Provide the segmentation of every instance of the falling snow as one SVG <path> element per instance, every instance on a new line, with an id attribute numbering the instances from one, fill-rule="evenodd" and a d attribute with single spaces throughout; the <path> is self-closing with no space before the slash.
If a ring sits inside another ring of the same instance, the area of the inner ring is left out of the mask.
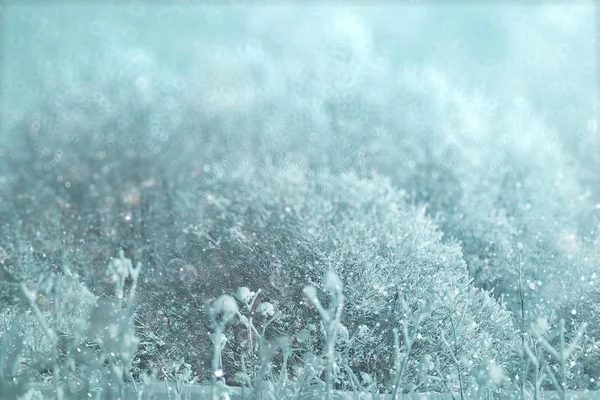
<path id="1" fill-rule="evenodd" d="M 593 1 L 470 4 L 417 3 L 236 5 L 132 2 L 126 4 L 53 2 L 47 6 L 7 0 L 0 7 L 0 399 L 160 398 L 238 399 L 243 387 L 245 398 L 365 398 L 367 393 L 440 395 L 446 398 L 562 398 L 600 388 L 600 295 L 597 278 L 600 261 L 600 150 L 594 14 Z"/>

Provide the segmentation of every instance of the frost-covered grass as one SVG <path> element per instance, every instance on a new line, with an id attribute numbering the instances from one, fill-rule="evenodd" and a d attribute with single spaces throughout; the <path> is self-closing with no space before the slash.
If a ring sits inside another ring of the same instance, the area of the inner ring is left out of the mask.
<path id="1" fill-rule="evenodd" d="M 210 307 L 213 349 L 210 387 L 198 386 L 190 365 L 182 361 L 166 362 L 163 372 L 164 389 L 158 389 L 157 370 L 136 382 L 129 371 L 139 340 L 132 329 L 133 320 L 132 309 L 141 265 L 135 266 L 121 253 L 108 264 L 108 272 L 115 277 L 115 301 L 107 311 L 116 317 L 112 320 L 103 314 L 100 318 L 91 311 L 88 325 L 81 323 L 74 329 L 73 338 L 65 348 L 59 349 L 57 331 L 36 303 L 37 291 L 23 285 L 22 289 L 52 351 L 50 358 L 53 385 L 39 385 L 39 379 L 22 370 L 20 357 L 24 347 L 30 346 L 31 338 L 23 342 L 23 347 L 11 343 L 23 329 L 18 320 L 13 320 L 8 334 L 2 334 L 2 370 L 14 378 L 0 381 L 0 390 L 5 398 L 34 399 L 50 395 L 60 400 L 85 397 L 154 399 L 164 395 L 176 399 L 209 398 L 216 399 L 357 399 L 442 398 L 475 398 L 516 395 L 503 368 L 492 362 L 484 368 L 473 368 L 472 363 L 458 358 L 441 330 L 441 337 L 458 372 L 459 391 L 455 393 L 439 370 L 439 362 L 427 357 L 420 360 L 419 385 L 407 384 L 403 377 L 412 354 L 412 347 L 421 337 L 421 323 L 430 317 L 429 312 L 411 311 L 407 302 L 402 298 L 403 315 L 401 334 L 394 328 L 394 378 L 386 391 L 369 388 L 373 378 L 362 371 L 360 379 L 348 366 L 348 356 L 338 345 L 338 335 L 349 334 L 343 323 L 344 285 L 333 271 L 326 271 L 320 290 L 311 285 L 305 287 L 303 291 L 305 297 L 318 314 L 324 340 L 318 353 L 305 353 L 292 378 L 288 373 L 290 356 L 299 349 L 291 348 L 292 336 L 267 340 L 266 328 L 281 315 L 271 303 L 263 302 L 254 307 L 261 290 L 253 292 L 246 287 L 239 287 L 234 296 L 223 295 L 213 301 Z M 586 328 L 584 323 L 570 343 L 565 341 L 565 322 L 561 319 L 558 332 L 558 347 L 551 344 L 552 338 L 546 320 L 540 320 L 527 331 L 533 338 L 533 352 L 528 341 L 522 349 L 534 366 L 534 399 L 545 398 L 541 385 L 547 375 L 555 388 L 547 394 L 561 398 L 593 398 L 594 394 L 569 394 L 567 371 L 578 342 Z M 227 325 L 236 320 L 242 322 L 249 335 L 249 353 L 259 358 L 259 367 L 248 371 L 242 354 L 240 371 L 235 372 L 236 386 L 226 385 L 225 377 L 234 371 L 224 371 L 222 353 L 229 340 L 225 333 Z M 441 380 L 448 393 L 430 392 L 427 386 Z M 339 390 L 340 380 L 350 379 L 352 390 Z M 83 349 L 86 334 L 95 341 L 96 347 Z M 125 276 L 130 277 L 125 306 L 123 301 Z M 324 306 L 319 294 L 321 290 L 329 296 L 328 307 Z M 558 362 L 558 370 L 553 369 L 544 351 Z M 253 317 L 263 316 L 265 323 L 255 323 Z M 98 324 L 105 326 L 94 332 L 93 327 Z"/>

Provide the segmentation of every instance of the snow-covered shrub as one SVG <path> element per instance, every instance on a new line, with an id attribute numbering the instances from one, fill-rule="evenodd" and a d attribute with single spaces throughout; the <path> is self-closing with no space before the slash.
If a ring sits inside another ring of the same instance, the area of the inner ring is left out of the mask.
<path id="1" fill-rule="evenodd" d="M 392 328 L 398 327 L 403 317 L 399 299 L 405 297 L 411 309 L 427 307 L 431 312 L 414 347 L 415 360 L 426 354 L 438 356 L 444 374 L 454 374 L 447 349 L 439 342 L 440 329 L 451 339 L 454 353 L 469 358 L 474 363 L 485 363 L 492 359 L 500 365 L 506 365 L 509 358 L 512 335 L 510 315 L 486 293 L 472 286 L 458 244 L 442 244 L 442 235 L 422 207 L 413 207 L 406 204 L 406 194 L 396 189 L 384 178 L 361 179 L 354 174 L 313 173 L 290 159 L 287 165 L 277 168 L 269 166 L 254 171 L 248 168 L 216 169 L 205 177 L 205 197 L 199 204 L 201 219 L 195 229 L 196 237 L 189 245 L 196 250 L 198 275 L 207 278 L 198 280 L 192 289 L 179 284 L 163 289 L 181 294 L 192 290 L 203 296 L 216 296 L 240 286 L 263 288 L 263 294 L 283 315 L 273 326 L 272 335 L 293 334 L 302 330 L 310 323 L 318 324 L 313 311 L 307 304 L 301 291 L 304 283 L 318 285 L 325 271 L 334 271 L 345 285 L 345 300 L 343 323 L 350 335 L 362 329 L 363 333 L 347 352 L 347 364 L 356 372 L 369 373 L 383 383 L 389 382 L 393 358 L 389 351 L 393 343 Z M 224 363 L 233 366 L 237 361 L 234 341 L 229 354 L 224 357 Z M 413 376 L 416 364 L 408 363 L 408 376 Z M 194 331 L 195 321 L 184 328 L 185 333 Z"/>
<path id="2" fill-rule="evenodd" d="M 209 370 L 211 346 L 207 321 L 209 303 L 239 286 L 265 289 L 252 312 L 265 319 L 274 311 L 283 311 L 268 337 L 297 332 L 307 360 L 323 339 L 315 318 L 304 305 L 299 288 L 320 282 L 322 271 L 330 269 L 340 274 L 347 290 L 345 330 L 336 344 L 367 387 L 389 381 L 391 330 L 402 312 L 398 309 L 398 298 L 416 302 L 412 307 L 435 307 L 413 352 L 424 366 L 439 360 L 442 370 L 456 376 L 468 371 L 480 378 L 487 361 L 468 363 L 492 353 L 507 331 L 500 329 L 505 317 L 486 292 L 469 287 L 473 277 L 476 285 L 504 298 L 511 311 L 519 310 L 517 271 L 522 271 L 526 319 L 548 314 L 558 303 L 569 327 L 571 309 L 581 310 L 577 317 L 597 326 L 598 315 L 589 299 L 588 280 L 598 263 L 598 123 L 581 120 L 591 118 L 593 65 L 574 55 L 592 54 L 587 41 L 579 39 L 593 30 L 585 8 L 567 7 L 568 15 L 552 6 L 531 7 L 516 24 L 502 24 L 521 9 L 457 9 L 457 20 L 465 23 L 445 38 L 452 25 L 439 22 L 436 7 L 363 7 L 233 8 L 213 19 L 241 28 L 231 41 L 232 29 L 224 37 L 215 34 L 222 22 L 190 41 L 169 44 L 182 49 L 187 64 L 199 60 L 194 75 L 162 65 L 160 54 L 113 40 L 81 40 L 79 48 L 64 40 L 51 55 L 35 51 L 45 40 L 29 40 L 19 51 L 36 56 L 27 61 L 39 79 L 23 78 L 34 88 L 32 103 L 12 109 L 12 95 L 0 107 L 0 301 L 12 309 L 19 304 L 19 282 L 63 272 L 56 266 L 68 264 L 96 296 L 114 292 L 103 268 L 116 247 L 148 264 L 141 295 L 138 328 L 145 339 L 138 357 L 137 373 L 154 366 L 144 364 L 185 357 L 201 375 Z M 484 56 L 483 67 L 464 63 L 484 35 L 471 34 L 489 18 L 496 41 L 506 34 L 505 55 Z M 312 171 L 251 171 L 273 158 L 278 168 L 287 164 L 289 155 L 302 156 Z M 582 340 L 580 354 L 591 359 L 583 374 L 593 373 L 596 345 Z M 433 47 L 413 45 L 429 26 L 440 35 Z M 364 180 L 374 171 L 405 192 L 390 189 L 390 195 L 375 188 L 389 184 L 379 177 Z M 442 321 L 447 346 L 435 341 L 434 321 Z M 226 365 L 236 365 L 237 347 L 227 347 Z M 423 368 L 410 364 L 407 379 L 422 378 Z M 500 322 L 465 323 L 497 314 Z M 14 24 L 28 31 L 26 11 Z M 229 166 L 247 163 L 231 177 Z M 132 278 L 118 273 L 120 287 Z M 40 293 L 40 309 L 51 303 Z M 237 293 L 240 302 L 249 297 L 247 292 Z M 469 352 L 455 363 L 452 355 Z M 385 205 L 398 202 L 400 211 Z M 543 24 L 542 36 L 533 25 Z"/>
<path id="3" fill-rule="evenodd" d="M 598 137 L 590 128 L 577 142 L 567 129 L 556 129 L 557 117 L 538 112 L 539 99 L 527 80 L 522 98 L 506 91 L 492 75 L 484 81 L 496 90 L 485 93 L 444 63 L 449 57 L 458 62 L 460 54 L 415 61 L 397 57 L 399 49 L 410 52 L 410 40 L 393 50 L 380 41 L 375 21 L 387 20 L 387 7 L 356 10 L 324 7 L 318 11 L 290 8 L 276 11 L 277 25 L 268 18 L 274 11 L 238 10 L 224 15 L 250 31 L 233 44 L 211 30 L 194 53 L 198 60 L 193 73 L 177 73 L 148 51 L 109 44 L 73 52 L 79 56 L 70 59 L 61 52 L 37 70 L 40 96 L 16 123 L 7 123 L 6 144 L 2 144 L 0 166 L 11 172 L 0 179 L 6 221 L 21 220 L 23 233 L 32 238 L 39 231 L 52 233 L 37 250 L 49 254 L 61 247 L 80 248 L 86 258 L 99 262 L 105 260 L 116 245 L 133 249 L 158 247 L 164 238 L 186 242 L 182 231 L 194 217 L 195 183 L 215 161 L 246 159 L 253 165 L 268 157 L 280 159 L 290 153 L 300 153 L 312 167 L 325 167 L 336 171 L 353 170 L 362 175 L 373 169 L 412 194 L 416 202 L 429 204 L 428 213 L 436 219 L 446 238 L 461 241 L 466 261 L 477 285 L 504 295 L 511 309 L 517 309 L 514 258 L 521 257 L 525 263 L 526 293 L 542 307 L 562 287 L 560 271 L 579 269 L 578 252 L 587 246 L 589 214 L 596 212 L 587 175 L 596 174 L 593 154 Z M 400 38 L 412 30 L 423 34 L 415 20 L 436 26 L 436 9 L 401 8 L 407 24 Z M 584 47 L 575 32 L 561 28 L 556 39 L 575 52 Z M 556 22 L 545 15 L 556 11 L 542 6 L 531 16 L 550 32 Z M 522 49 L 515 31 L 532 29 L 522 23 L 503 27 L 508 43 Z M 158 263 L 171 261 L 178 255 L 157 249 Z M 557 72 L 543 63 L 535 68 L 550 77 Z M 581 89 L 588 68 L 579 64 L 582 74 L 576 79 Z M 471 15 L 465 12 L 465 29 L 473 27 Z M 471 41 L 480 35 L 465 35 L 463 43 L 475 46 Z M 580 9 L 572 15 L 588 24 Z M 535 48 L 537 56 L 554 50 Z M 557 63 L 563 70 L 569 57 Z M 574 113 L 582 118 L 588 107 Z M 577 169 L 584 163 L 586 172 Z"/>
<path id="4" fill-rule="evenodd" d="M 219 153 L 234 160 L 245 157 L 249 164 L 258 165 L 266 156 L 281 160 L 287 154 L 300 154 L 313 167 L 342 171 L 352 170 L 361 176 L 373 170 L 390 178 L 394 184 L 405 189 L 417 203 L 428 204 L 427 214 L 436 219 L 446 239 L 460 241 L 467 265 L 477 285 L 502 296 L 511 310 L 519 309 L 516 260 L 522 261 L 526 297 L 536 304 L 526 312 L 543 314 L 563 300 L 571 285 L 577 286 L 578 273 L 590 268 L 580 264 L 580 253 L 587 251 L 596 211 L 592 188 L 582 179 L 581 160 L 590 160 L 595 141 L 591 132 L 574 153 L 571 131 L 558 129 L 556 118 L 537 112 L 540 98 L 506 94 L 503 90 L 485 92 L 457 72 L 437 63 L 404 63 L 384 52 L 374 38 L 378 28 L 368 22 L 381 17 L 381 10 L 366 10 L 361 18 L 355 13 L 326 8 L 321 15 L 287 13 L 282 11 L 281 18 L 298 17 L 287 22 L 298 27 L 295 34 L 281 33 L 286 41 L 285 49 L 270 45 L 270 40 L 262 37 L 259 43 L 218 47 L 202 52 L 196 79 L 191 79 L 190 102 L 203 117 L 204 135 L 222 137 Z M 309 15 L 320 20 L 319 25 L 299 23 Z M 420 12 L 403 10 L 427 20 Z M 306 58 L 299 67 L 297 61 L 299 54 Z M 569 43 L 573 36 L 560 37 Z"/>
<path id="5" fill-rule="evenodd" d="M 527 311 L 544 313 L 565 298 L 566 288 L 576 284 L 580 273 L 590 268 L 579 263 L 579 252 L 585 252 L 597 212 L 589 175 L 596 175 L 597 132 L 572 133 L 586 129 L 587 120 L 569 119 L 572 130 L 564 127 L 563 105 L 554 113 L 555 99 L 538 95 L 545 90 L 528 81 L 508 93 L 493 73 L 473 72 L 485 82 L 485 89 L 460 71 L 460 55 L 452 54 L 430 60 L 410 62 L 377 39 L 378 28 L 374 22 L 385 18 L 383 8 L 352 11 L 325 7 L 318 15 L 291 10 L 281 11 L 278 19 L 296 27 L 292 33 L 281 31 L 279 25 L 263 25 L 266 17 L 249 20 L 260 27 L 260 40 L 233 46 L 217 46 L 201 52 L 196 79 L 191 79 L 190 101 L 200 114 L 207 110 L 205 135 L 222 137 L 220 153 L 239 157 L 239 149 L 254 164 L 267 155 L 279 159 L 292 152 L 304 156 L 311 167 L 324 167 L 338 171 L 352 170 L 363 175 L 373 169 L 413 195 L 416 202 L 429 205 L 428 214 L 436 219 L 446 238 L 460 241 L 468 266 L 477 286 L 495 290 L 496 296 L 503 296 L 511 311 L 519 308 L 516 259 L 522 260 L 526 297 L 539 308 Z M 587 73 L 577 77 L 579 93 L 571 87 L 564 90 L 578 103 L 572 109 L 578 118 L 593 118 L 590 92 L 583 83 L 590 70 L 578 64 Z M 416 8 L 402 9 L 408 29 L 418 30 L 408 19 L 434 24 L 436 10 Z M 551 6 L 529 11 L 542 30 L 554 31 L 545 15 L 556 12 Z M 573 32 L 559 31 L 555 39 L 573 51 L 584 53 Z M 503 26 L 509 43 L 522 50 L 523 43 L 513 43 L 515 31 L 533 29 L 520 23 Z M 557 80 L 556 70 L 541 64 L 534 69 Z M 582 29 L 591 30 L 590 21 L 577 9 L 572 16 L 582 21 Z M 272 44 L 268 32 L 286 43 L 284 48 Z M 476 36 L 464 34 L 460 42 L 467 47 Z M 465 11 L 465 28 L 472 27 L 472 16 Z M 567 59 L 555 60 L 565 72 Z M 501 70 L 517 67 L 511 63 L 495 67 Z M 455 61 L 457 70 L 446 65 L 447 58 Z M 536 55 L 552 51 L 535 47 Z M 493 18 L 486 13 L 477 16 L 482 19 Z M 297 62 L 299 55 L 304 58 L 300 68 Z M 312 18 L 320 23 L 303 23 Z"/>
<path id="6" fill-rule="evenodd" d="M 133 304 L 141 265 L 132 266 L 120 251 L 119 259 L 123 265 L 128 265 L 128 274 L 131 279 L 127 286 L 126 305 L 122 306 L 122 293 L 113 293 L 119 302 L 104 298 L 98 300 L 66 265 L 61 266 L 62 273 L 39 277 L 37 281 L 32 279 L 20 283 L 21 294 L 26 304 L 18 304 L 14 307 L 2 310 L 0 349 L 3 360 L 0 364 L 0 384 L 3 395 L 10 396 L 22 392 L 33 380 L 50 379 L 58 399 L 77 398 L 101 389 L 106 396 L 123 395 L 123 381 L 131 379 L 131 369 L 138 342 L 134 327 Z M 11 365 L 6 365 L 4 358 L 9 355 Z"/>
<path id="7" fill-rule="evenodd" d="M 418 108 L 420 116 L 401 137 L 409 143 L 413 174 L 404 174 L 412 168 L 399 168 L 396 163 L 383 166 L 395 182 L 406 185 L 416 193 L 417 199 L 431 203 L 432 213 L 439 215 L 440 227 L 447 235 L 460 239 L 468 265 L 478 285 L 489 288 L 495 287 L 498 295 L 504 295 L 511 308 L 518 309 L 518 263 L 522 262 L 526 295 L 536 307 L 550 304 L 550 308 L 570 293 L 566 288 L 577 284 L 576 280 L 584 269 L 577 256 L 589 246 L 583 239 L 589 236 L 594 209 L 589 192 L 579 181 L 578 172 L 560 140 L 560 134 L 533 113 L 532 106 L 522 99 L 510 100 L 497 99 L 469 89 L 463 89 L 444 73 L 432 70 L 407 74 L 401 84 Z M 391 160 L 398 157 L 381 158 L 373 154 L 375 162 Z M 411 114 L 399 118 L 407 121 Z"/>

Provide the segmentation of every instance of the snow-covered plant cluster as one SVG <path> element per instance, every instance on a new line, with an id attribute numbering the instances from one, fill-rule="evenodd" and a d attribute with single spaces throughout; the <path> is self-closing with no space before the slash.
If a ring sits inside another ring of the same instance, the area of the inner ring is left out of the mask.
<path id="1" fill-rule="evenodd" d="M 293 165 L 284 168 L 264 167 L 254 173 L 247 168 L 222 174 L 217 171 L 214 178 L 206 177 L 208 187 L 224 187 L 219 197 L 210 194 L 199 206 L 204 207 L 202 223 L 197 227 L 196 246 L 210 248 L 213 242 L 224 244 L 199 259 L 200 265 L 212 271 L 212 277 L 263 289 L 261 295 L 278 302 L 275 307 L 283 313 L 273 326 L 280 334 L 290 334 L 310 323 L 318 325 L 312 305 L 317 297 L 308 295 L 315 289 L 302 290 L 301 282 L 317 284 L 327 271 L 335 271 L 345 285 L 344 316 L 342 320 L 347 336 L 338 338 L 338 345 L 346 348 L 348 367 L 357 374 L 361 371 L 370 374 L 385 386 L 390 380 L 395 357 L 384 349 L 393 347 L 392 330 L 404 313 L 400 299 L 406 299 L 410 309 L 426 308 L 431 310 L 428 318 L 421 323 L 420 337 L 413 350 L 418 358 L 427 354 L 440 357 L 444 374 L 452 375 L 457 371 L 448 367 L 451 356 L 440 340 L 440 332 L 453 337 L 454 351 L 481 364 L 493 359 L 500 365 L 507 366 L 513 334 L 510 315 L 484 291 L 473 288 L 457 244 L 441 244 L 441 235 L 422 207 L 411 207 L 401 200 L 405 195 L 396 189 L 384 178 L 362 179 L 353 174 L 335 175 L 327 173 L 314 174 L 301 165 Z M 212 252 L 223 253 L 223 266 L 211 265 Z M 413 374 L 417 364 L 408 364 L 407 375 Z M 256 310 L 259 315 L 266 308 L 261 301 Z M 320 340 L 326 340 L 327 334 L 319 329 Z M 241 288 L 238 297 L 250 296 Z M 337 285 L 327 280 L 331 291 Z M 227 204 L 219 204 L 220 198 L 227 199 Z"/>
<path id="2" fill-rule="evenodd" d="M 83 398 L 100 392 L 110 398 L 150 396 L 149 389 L 159 382 L 173 398 L 189 397 L 194 384 L 209 385 L 212 399 L 236 394 L 255 399 L 335 398 L 344 394 L 386 393 L 395 398 L 409 392 L 445 392 L 455 397 L 504 395 L 538 399 L 549 389 L 564 399 L 570 390 L 598 389 L 600 378 L 600 138 L 597 121 L 592 4 L 576 4 L 438 6 L 431 4 L 231 6 L 157 5 L 133 4 L 74 7 L 9 4 L 0 8 L 5 43 L 0 92 L 0 398 L 37 397 L 28 384 L 50 381 L 58 398 Z"/>
<path id="3" fill-rule="evenodd" d="M 56 398 L 60 400 L 82 397 L 102 389 L 106 396 L 123 396 L 125 379 L 131 380 L 131 369 L 138 342 L 133 323 L 133 304 L 141 265 L 133 266 L 120 250 L 118 258 L 111 260 L 107 271 L 111 273 L 116 261 L 130 267 L 128 271 L 132 278 L 128 288 L 127 304 L 122 305 L 124 287 L 117 284 L 114 296 L 118 301 L 109 298 L 99 299 L 92 295 L 82 283 L 63 265 L 63 275 L 54 277 L 52 291 L 37 283 L 21 283 L 20 288 L 28 309 L 25 313 L 5 312 L 3 316 L 2 355 L 0 389 L 5 398 L 21 398 L 31 392 L 30 384 L 40 378 L 51 380 Z"/>

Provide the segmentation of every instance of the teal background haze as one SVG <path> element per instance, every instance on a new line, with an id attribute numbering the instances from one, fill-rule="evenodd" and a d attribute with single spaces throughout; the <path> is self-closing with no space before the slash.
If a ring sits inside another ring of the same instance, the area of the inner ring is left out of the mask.
<path id="1" fill-rule="evenodd" d="M 533 103 L 537 111 L 558 127 L 572 131 L 573 140 L 567 146 L 576 147 L 576 136 L 590 133 L 585 121 L 593 120 L 597 86 L 596 61 L 598 28 L 595 21 L 597 10 L 592 1 L 527 1 L 521 5 L 515 1 L 453 1 L 397 2 L 376 2 L 371 7 L 364 2 L 350 2 L 342 7 L 335 2 L 306 2 L 258 2 L 251 6 L 232 5 L 218 6 L 201 0 L 190 7 L 186 1 L 169 7 L 156 2 L 129 2 L 125 5 L 116 5 L 112 1 L 83 3 L 74 1 L 28 2 L 7 2 L 2 12 L 2 91 L 4 108 L 8 113 L 19 112 L 20 106 L 34 100 L 41 90 L 35 79 L 48 64 L 67 61 L 76 65 L 86 58 L 106 51 L 112 46 L 140 47 L 150 52 L 163 64 L 185 77 L 192 77 L 197 66 L 203 62 L 202 55 L 207 48 L 244 42 L 260 44 L 276 54 L 288 54 L 297 52 L 299 42 L 304 47 L 321 40 L 332 21 L 344 13 L 357 16 L 370 32 L 373 49 L 399 70 L 408 66 L 437 66 L 465 85 L 477 87 L 503 97 L 523 96 Z M 302 53 L 297 53 L 297 62 L 302 63 Z"/>

